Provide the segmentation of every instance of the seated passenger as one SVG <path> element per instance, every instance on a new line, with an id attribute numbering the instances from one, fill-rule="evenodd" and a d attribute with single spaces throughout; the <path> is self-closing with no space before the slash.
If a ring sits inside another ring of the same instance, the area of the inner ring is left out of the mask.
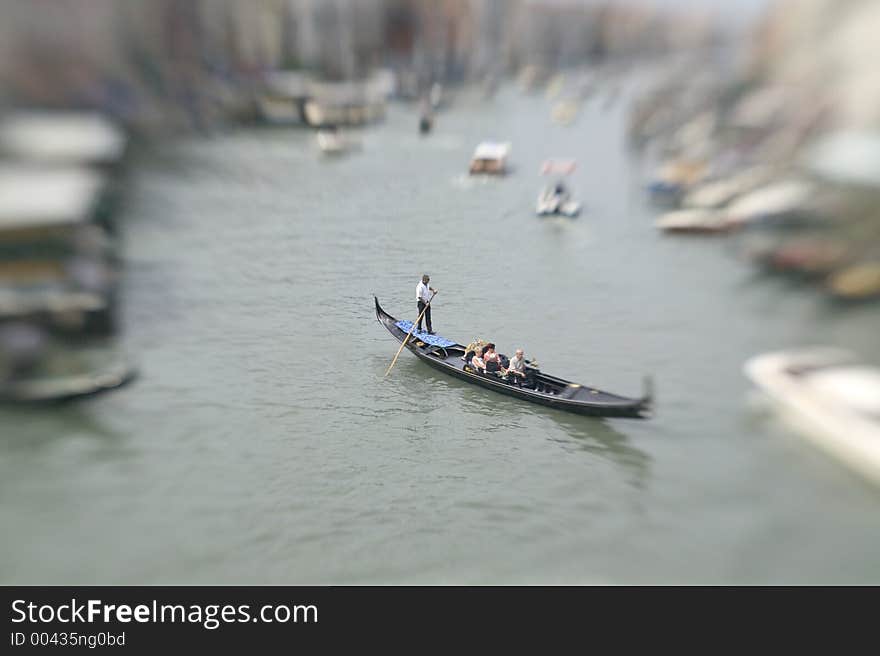
<path id="1" fill-rule="evenodd" d="M 497 372 L 501 370 L 501 360 L 499 354 L 495 351 L 495 347 L 494 343 L 488 343 L 484 349 L 482 358 L 487 372 Z"/>
<path id="2" fill-rule="evenodd" d="M 473 355 L 470 360 L 470 365 L 478 372 L 486 373 L 486 366 L 482 357 L 483 353 L 483 348 L 477 347 Z"/>
<path id="3" fill-rule="evenodd" d="M 517 349 L 515 355 L 507 369 L 507 378 L 512 382 L 530 389 L 538 389 L 537 374 L 540 372 L 537 360 L 524 358 L 522 349 Z"/>
<path id="4" fill-rule="evenodd" d="M 485 342 L 481 339 L 477 338 L 468 345 L 465 350 L 465 355 L 461 358 L 466 362 L 470 362 L 473 355 L 477 348 L 482 348 L 485 346 Z"/>
<path id="5" fill-rule="evenodd" d="M 516 349 L 514 357 L 510 361 L 505 373 L 511 381 L 517 384 L 522 384 L 526 379 L 526 362 L 524 358 L 524 352 L 522 348 Z"/>

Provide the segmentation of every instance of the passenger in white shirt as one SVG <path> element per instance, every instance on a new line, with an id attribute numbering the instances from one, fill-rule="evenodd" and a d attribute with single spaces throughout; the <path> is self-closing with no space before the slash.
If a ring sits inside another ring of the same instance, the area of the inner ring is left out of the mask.
<path id="1" fill-rule="evenodd" d="M 518 383 L 524 382 L 526 378 L 526 364 L 524 358 L 524 352 L 522 348 L 516 349 L 514 357 L 510 359 L 508 368 L 505 372 L 511 381 Z"/>
<path id="2" fill-rule="evenodd" d="M 427 274 L 424 274 L 416 289 L 416 297 L 419 315 L 417 326 L 417 331 L 421 332 L 422 328 L 422 313 L 424 310 L 424 318 L 429 335 L 434 333 L 432 327 L 431 310 L 430 301 L 437 292 L 436 290 L 428 285 L 430 278 Z"/>

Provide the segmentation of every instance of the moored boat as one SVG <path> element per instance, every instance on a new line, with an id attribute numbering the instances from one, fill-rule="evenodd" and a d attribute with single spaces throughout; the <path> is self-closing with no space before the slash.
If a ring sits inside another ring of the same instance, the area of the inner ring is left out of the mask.
<path id="1" fill-rule="evenodd" d="M 723 214 L 716 210 L 692 209 L 685 209 L 667 212 L 660 216 L 654 223 L 657 228 L 666 232 L 693 233 L 719 233 L 728 231 L 730 227 Z"/>
<path id="2" fill-rule="evenodd" d="M 679 205 L 683 196 L 697 184 L 703 181 L 707 173 L 707 168 L 704 162 L 698 161 L 682 160 L 669 160 L 659 167 L 647 185 L 647 189 L 651 202 L 657 205 L 665 207 L 675 207 Z"/>
<path id="3" fill-rule="evenodd" d="M 310 95 L 309 87 L 312 81 L 309 76 L 302 73 L 291 71 L 270 71 L 265 76 L 264 87 L 256 99 L 256 107 L 260 120 L 267 124 L 278 125 L 290 125 L 305 124 L 304 106 Z"/>
<path id="4" fill-rule="evenodd" d="M 880 260 L 861 262 L 841 269 L 829 277 L 826 286 L 829 292 L 837 299 L 850 301 L 875 299 L 880 298 Z"/>
<path id="5" fill-rule="evenodd" d="M 117 327 L 119 262 L 109 235 L 101 222 L 100 206 L 106 184 L 104 173 L 87 167 L 37 168 L 30 166 L 0 166 L 0 402 L 54 401 L 84 396 L 121 386 L 135 375 L 135 369 L 125 356 L 119 356 L 114 337 Z"/>
<path id="6" fill-rule="evenodd" d="M 859 364 L 853 355 L 846 351 L 827 348 L 812 348 L 762 354 L 747 361 L 744 368 L 748 378 L 766 393 L 780 410 L 782 418 L 803 436 L 850 467 L 876 483 L 880 483 L 880 369 Z"/>
<path id="7" fill-rule="evenodd" d="M 20 162 L 44 166 L 90 166 L 108 171 L 122 163 L 128 149 L 128 139 L 122 129 L 109 119 L 97 113 L 72 111 L 22 111 L 5 116 L 0 123 L 0 154 Z"/>
<path id="8" fill-rule="evenodd" d="M 0 403 L 47 403 L 73 400 L 94 395 L 124 386 L 136 378 L 137 368 L 128 356 L 107 345 L 76 346 L 55 343 L 41 328 L 32 324 L 13 327 L 21 334 L 18 328 L 23 328 L 39 340 L 35 353 L 29 355 L 27 362 L 19 347 L 18 352 L 10 353 L 10 342 L 21 341 L 11 330 L 11 325 L 0 322 Z"/>
<path id="9" fill-rule="evenodd" d="M 793 218 L 797 219 L 810 212 L 810 204 L 815 194 L 815 188 L 810 184 L 800 180 L 793 179 L 775 182 L 754 190 L 738 198 L 727 207 L 725 212 L 731 225 L 737 227 L 748 224 L 776 222 L 776 223 Z"/>
<path id="10" fill-rule="evenodd" d="M 713 209 L 722 207 L 740 195 L 747 193 L 761 185 L 767 183 L 771 180 L 772 171 L 769 167 L 755 166 L 733 174 L 726 178 L 712 180 L 698 186 L 683 197 L 682 204 L 685 208 Z"/>
<path id="11" fill-rule="evenodd" d="M 448 339 L 423 332 L 413 331 L 411 338 L 406 339 L 412 328 L 412 322 L 396 319 L 381 308 L 378 299 L 374 297 L 377 319 L 399 343 L 406 341 L 406 348 L 423 362 L 436 369 L 466 382 L 523 400 L 579 414 L 606 417 L 646 418 L 652 414 L 653 401 L 649 382 L 645 394 L 640 398 L 625 397 L 549 375 L 533 368 L 527 382 L 520 386 L 504 380 L 501 376 L 493 373 L 479 373 L 470 367 L 465 360 L 467 347 Z"/>

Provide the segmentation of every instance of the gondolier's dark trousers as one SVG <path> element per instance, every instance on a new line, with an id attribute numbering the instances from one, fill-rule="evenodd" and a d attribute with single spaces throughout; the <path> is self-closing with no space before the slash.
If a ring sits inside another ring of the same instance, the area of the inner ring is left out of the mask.
<path id="1" fill-rule="evenodd" d="M 424 315 L 424 319 L 428 332 L 432 332 L 431 307 L 428 305 Z M 423 310 L 425 310 L 427 304 L 424 301 L 420 300 L 417 302 L 418 308 L 418 312 L 420 317 Z M 422 320 L 423 319 L 419 318 L 417 326 L 417 330 L 420 331 L 422 330 Z"/>

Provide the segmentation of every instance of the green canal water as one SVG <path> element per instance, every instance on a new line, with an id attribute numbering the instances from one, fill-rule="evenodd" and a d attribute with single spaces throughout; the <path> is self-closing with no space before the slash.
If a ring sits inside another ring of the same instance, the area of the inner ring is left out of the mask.
<path id="1" fill-rule="evenodd" d="M 610 109 L 596 95 L 571 127 L 551 123 L 549 101 L 507 87 L 491 101 L 463 92 L 427 138 L 418 137 L 415 107 L 391 106 L 387 120 L 363 133 L 363 150 L 340 159 L 322 159 L 308 131 L 254 128 L 166 144 L 137 163 L 126 209 L 125 347 L 139 359 L 142 376 L 127 388 L 85 402 L 47 409 L 0 410 L 0 583 L 273 583 L 880 583 L 880 493 L 751 405 L 741 367 L 746 358 L 765 350 L 805 344 L 841 344 L 877 363 L 880 309 L 868 306 L 841 311 L 809 288 L 759 275 L 735 258 L 725 241 L 668 238 L 656 233 L 640 187 L 640 165 L 624 146 L 627 93 Z M 626 395 L 638 395 L 644 373 L 655 376 L 657 415 L 649 421 L 589 419 L 515 401 L 443 376 L 404 352 L 387 380 L 382 377 L 398 346 L 375 320 L 372 294 L 396 317 L 414 318 L 414 287 L 425 270 L 440 291 L 434 305 L 435 331 L 456 341 L 489 338 L 508 354 L 520 345 L 549 372 Z M 571 184 L 586 208 L 577 220 L 538 220 L 533 213 L 542 159 L 554 156 L 578 158 Z M 511 141 L 513 173 L 502 180 L 474 180 L 464 175 L 474 145 L 485 137 Z"/>

